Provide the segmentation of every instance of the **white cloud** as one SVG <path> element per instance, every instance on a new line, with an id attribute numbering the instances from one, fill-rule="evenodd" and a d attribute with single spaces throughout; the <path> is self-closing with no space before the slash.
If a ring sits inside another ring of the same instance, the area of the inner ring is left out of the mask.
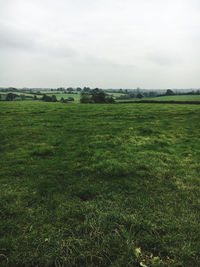
<path id="1" fill-rule="evenodd" d="M 146 88 L 176 88 L 199 87 L 200 81 L 199 73 L 200 69 L 199 64 L 200 54 L 199 50 L 200 38 L 200 6 L 198 0 L 99 0 L 95 1 L 91 0 L 47 0 L 0 0 L 0 70 L 0 86 L 14 86 L 21 87 L 25 86 L 36 87 L 81 86 L 127 88 L 133 88 L 138 86 Z"/>

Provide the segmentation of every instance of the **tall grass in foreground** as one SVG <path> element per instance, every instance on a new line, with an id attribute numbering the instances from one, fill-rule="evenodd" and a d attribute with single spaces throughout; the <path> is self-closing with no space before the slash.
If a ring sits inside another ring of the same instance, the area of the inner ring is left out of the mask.
<path id="1" fill-rule="evenodd" d="M 0 261 L 2 266 L 200 266 L 200 236 L 199 223 L 200 181 L 199 177 L 200 169 L 200 107 L 191 105 L 162 105 L 158 104 L 118 105 L 90 105 L 35 102 L 0 102 L 0 165 Z"/>

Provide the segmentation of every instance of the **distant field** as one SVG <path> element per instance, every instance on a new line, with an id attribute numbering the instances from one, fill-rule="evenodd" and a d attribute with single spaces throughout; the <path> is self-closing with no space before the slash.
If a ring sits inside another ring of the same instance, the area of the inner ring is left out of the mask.
<path id="1" fill-rule="evenodd" d="M 25 93 L 13 92 L 10 93 L 12 93 L 13 93 L 19 96 L 18 98 L 17 96 L 15 100 L 21 100 L 20 95 L 25 95 L 25 97 L 28 96 L 33 96 L 35 95 Z M 11 92 L 7 92 L 0 92 L 0 94 L 2 98 L 2 100 L 5 100 L 6 96 L 6 95 Z M 30 98 L 26 98 L 26 100 L 32 100 Z M 41 96 L 36 96 L 39 97 Z"/>
<path id="2" fill-rule="evenodd" d="M 63 97 L 65 99 L 70 98 L 68 97 L 73 97 L 75 101 L 73 102 L 78 103 L 80 102 L 80 93 L 76 94 L 64 94 L 58 93 L 60 94 L 55 94 L 57 99 L 58 100 L 59 100 Z M 52 94 L 47 94 L 50 95 L 54 95 Z"/>
<path id="3" fill-rule="evenodd" d="M 80 93 L 76 94 L 65 94 L 58 92 L 54 91 L 56 92 L 46 91 L 41 91 L 41 93 L 49 95 L 49 96 L 56 95 L 57 100 L 59 100 L 63 97 L 65 99 L 70 98 L 68 97 L 73 97 L 75 101 L 73 102 L 78 103 L 80 102 Z M 18 93 L 12 92 L 13 93 L 18 95 L 33 96 L 34 96 L 33 94 L 23 93 L 16 92 Z M 0 93 L 2 96 L 3 101 L 5 99 L 5 95 L 9 92 L 0 92 Z M 36 94 L 37 98 L 41 98 L 43 96 L 41 95 L 37 95 Z M 16 100 L 20 100 L 20 98 L 16 98 Z"/>
<path id="4" fill-rule="evenodd" d="M 165 100 L 168 101 L 174 100 L 172 101 L 200 101 L 200 95 L 177 95 L 173 96 L 166 96 L 153 98 L 151 99 L 163 101 Z"/>
<path id="5" fill-rule="evenodd" d="M 65 98 L 72 97 L 75 99 L 75 103 L 80 103 L 80 100 L 81 96 L 80 92 L 77 94 L 59 94 L 61 93 L 55 94 L 58 100 L 60 100 L 61 97 Z M 111 95 L 115 98 L 116 97 L 118 97 L 122 94 L 118 93 L 108 93 Z M 51 93 L 50 95 L 52 95 Z"/>
<path id="6" fill-rule="evenodd" d="M 108 93 L 107 91 L 108 94 L 114 97 L 118 97 L 122 95 L 123 95 L 125 94 L 117 93 Z"/>
<path id="7" fill-rule="evenodd" d="M 137 98 L 132 98 L 124 100 L 116 100 L 120 102 L 130 101 L 134 101 L 147 100 L 164 101 L 200 101 L 200 95 L 176 95 L 174 96 L 164 96 L 160 97 L 146 98 L 139 99 Z"/>
<path id="8" fill-rule="evenodd" d="M 41 93 L 50 94 L 59 94 L 63 92 L 61 91 L 42 91 L 44 90 L 40 91 Z"/>
<path id="9" fill-rule="evenodd" d="M 1 95 L 8 95 L 6 94 L 11 93 L 19 95 L 26 95 L 27 96 L 32 95 L 32 94 L 20 92 L 0 92 Z"/>
<path id="10" fill-rule="evenodd" d="M 140 99 L 136 98 L 132 98 L 121 100 L 115 100 L 118 102 L 138 101 L 145 100 L 164 101 L 200 101 L 200 95 L 176 95 L 174 96 L 167 96 L 148 98 L 144 98 Z M 61 92 L 55 91 L 41 91 L 42 93 L 50 95 L 56 95 L 57 100 L 59 100 L 63 97 L 65 99 L 70 98 L 68 97 L 73 97 L 75 101 L 73 102 L 76 103 L 80 103 L 80 99 L 81 95 L 79 91 L 78 94 L 65 94 Z M 120 96 L 123 94 L 119 93 L 108 93 L 111 95 L 115 98 Z M 18 93 L 18 92 L 14 94 L 16 94 L 20 95 L 23 94 L 26 96 L 34 96 L 33 94 L 23 93 Z M 1 96 L 2 94 L 2 99 L 5 99 L 5 94 L 6 96 L 7 92 L 0 92 Z M 41 95 L 37 95 L 38 99 L 39 98 L 43 97 Z M 16 98 L 16 100 L 20 100 L 20 98 Z"/>
<path id="11" fill-rule="evenodd" d="M 1 101 L 0 106 L 0 165 L 0 260 L 2 266 L 172 266 L 200 266 L 200 214 L 199 210 L 200 196 L 200 119 L 200 106 L 168 104 L 111 105 L 46 103 L 39 101 L 21 101 L 5 102 Z"/>

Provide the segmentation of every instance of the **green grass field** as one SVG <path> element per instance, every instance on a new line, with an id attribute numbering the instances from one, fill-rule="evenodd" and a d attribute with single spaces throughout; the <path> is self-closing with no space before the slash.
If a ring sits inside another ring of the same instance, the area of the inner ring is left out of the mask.
<path id="1" fill-rule="evenodd" d="M 5 266 L 185 266 L 200 266 L 200 213 L 199 209 L 200 201 L 200 106 L 196 105 L 129 104 L 111 105 L 46 103 L 38 101 L 15 101 L 7 102 L 1 101 L 0 106 L 0 199 L 0 265 Z"/>

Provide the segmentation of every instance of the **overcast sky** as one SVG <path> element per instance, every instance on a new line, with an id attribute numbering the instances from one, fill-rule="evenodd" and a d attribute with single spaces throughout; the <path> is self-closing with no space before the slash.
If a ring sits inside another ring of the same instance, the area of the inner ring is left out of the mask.
<path id="1" fill-rule="evenodd" d="M 81 87 L 85 86 L 107 88 L 200 88 L 200 0 L 0 0 L 0 86 L 29 87 Z"/>

